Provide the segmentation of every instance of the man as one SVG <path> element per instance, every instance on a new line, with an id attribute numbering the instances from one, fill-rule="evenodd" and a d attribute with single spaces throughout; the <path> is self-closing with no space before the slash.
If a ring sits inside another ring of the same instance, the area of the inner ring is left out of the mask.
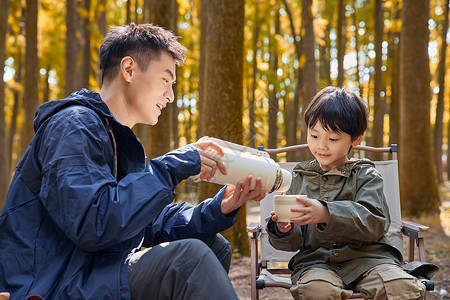
<path id="1" fill-rule="evenodd" d="M 12 299 L 24 299 L 31 295 L 39 295 L 49 299 L 238 299 L 227 275 L 230 258 L 229 244 L 217 233 L 231 226 L 240 206 L 249 199 L 260 200 L 266 195 L 258 177 L 255 190 L 249 191 L 251 176 L 233 186 L 226 186 L 213 198 L 205 201 L 194 207 L 187 204 L 172 205 L 174 187 L 183 179 L 199 174 L 201 179 L 211 179 L 216 171 L 227 172 L 219 157 L 224 154 L 218 145 L 208 142 L 200 142 L 180 148 L 151 161 L 145 166 L 143 149 L 130 128 L 139 123 L 154 125 L 166 105 L 174 101 L 172 86 L 175 81 L 175 66 L 184 63 L 186 50 L 171 32 L 149 24 L 121 26 L 113 27 L 105 38 L 99 52 L 102 75 L 102 86 L 99 94 L 85 90 L 74 93 L 65 99 L 48 102 L 38 109 L 34 123 L 36 134 L 18 165 L 0 219 L 0 291 L 9 291 Z"/>

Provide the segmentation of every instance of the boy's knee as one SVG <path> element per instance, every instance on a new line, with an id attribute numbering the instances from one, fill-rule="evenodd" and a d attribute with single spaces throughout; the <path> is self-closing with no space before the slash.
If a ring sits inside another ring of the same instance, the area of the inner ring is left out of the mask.
<path id="1" fill-rule="evenodd" d="M 425 286 L 415 277 L 414 277 L 402 270 L 397 270 L 395 271 L 388 271 L 380 272 L 379 275 L 382 279 L 386 295 L 388 299 L 423 299 L 425 292 Z"/>
<path id="2" fill-rule="evenodd" d="M 416 277 L 412 276 L 403 270 L 400 266 L 394 265 L 379 265 L 369 271 L 367 277 L 360 282 L 361 294 L 372 299 L 396 299 L 400 300 L 407 299 L 423 299 L 424 297 L 426 288 Z"/>
<path id="3" fill-rule="evenodd" d="M 295 300 L 306 299 L 348 299 L 352 294 L 353 292 L 345 289 L 341 279 L 331 271 L 315 269 L 311 269 L 302 274 L 300 279 L 296 285 L 292 287 L 290 291 Z"/>

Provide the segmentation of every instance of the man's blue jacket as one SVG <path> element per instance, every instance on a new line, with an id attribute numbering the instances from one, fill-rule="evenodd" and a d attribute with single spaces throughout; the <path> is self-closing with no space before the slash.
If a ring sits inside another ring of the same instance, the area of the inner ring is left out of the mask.
<path id="1" fill-rule="evenodd" d="M 143 148 L 131 130 L 117 122 L 98 93 L 82 90 L 65 99 L 52 101 L 44 104 L 38 109 L 34 122 L 35 136 L 18 165 L 6 199 L 6 204 L 0 216 L 0 291 L 9 291 L 12 299 L 22 300 L 31 295 L 40 295 L 47 299 L 130 299 L 128 275 L 128 258 L 143 245 L 148 247 L 167 241 L 212 235 L 232 226 L 237 211 L 225 217 L 220 211 L 223 189 L 213 198 L 205 201 L 194 207 L 188 204 L 172 204 L 175 186 L 181 181 L 200 172 L 200 157 L 194 147 L 189 145 L 152 160 L 146 166 Z"/>

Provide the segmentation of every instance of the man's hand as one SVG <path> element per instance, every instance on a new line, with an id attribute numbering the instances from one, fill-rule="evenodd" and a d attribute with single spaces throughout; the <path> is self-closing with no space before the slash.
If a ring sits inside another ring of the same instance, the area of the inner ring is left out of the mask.
<path id="1" fill-rule="evenodd" d="M 328 223 L 329 219 L 329 212 L 327 207 L 318 200 L 304 197 L 297 197 L 297 201 L 303 204 L 305 207 L 297 208 L 292 208 L 291 211 L 300 212 L 304 215 L 298 217 L 292 218 L 290 221 L 298 225 L 303 225 L 321 223 Z"/>
<path id="2" fill-rule="evenodd" d="M 251 175 L 246 178 L 245 182 L 241 180 L 235 186 L 227 185 L 224 192 L 222 201 L 221 206 L 221 212 L 225 215 L 229 214 L 249 200 L 253 200 L 258 201 L 262 200 L 265 196 L 266 192 L 261 183 L 261 178 L 258 177 L 256 180 L 256 184 L 254 190 L 250 191 L 250 186 L 252 179 Z"/>
<path id="3" fill-rule="evenodd" d="M 226 169 L 225 165 L 221 159 L 224 153 L 220 146 L 213 142 L 209 141 L 202 141 L 191 144 L 197 149 L 201 159 L 201 170 L 199 174 L 199 179 L 209 181 L 213 178 L 218 168 L 222 174 L 226 175 Z"/>

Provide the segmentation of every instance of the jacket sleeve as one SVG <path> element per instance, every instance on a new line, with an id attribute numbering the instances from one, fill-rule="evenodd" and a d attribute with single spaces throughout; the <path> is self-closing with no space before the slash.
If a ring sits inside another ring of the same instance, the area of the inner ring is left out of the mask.
<path id="1" fill-rule="evenodd" d="M 300 226 L 294 224 L 290 231 L 286 233 L 280 233 L 276 227 L 276 223 L 272 221 L 270 217 L 266 219 L 267 224 L 266 226 L 266 230 L 268 234 L 268 238 L 269 242 L 275 249 L 284 251 L 295 252 L 300 250 L 303 242 L 303 240 Z"/>
<path id="2" fill-rule="evenodd" d="M 327 205 L 330 215 L 329 221 L 327 225 L 317 224 L 318 230 L 322 232 L 326 240 L 330 243 L 369 242 L 377 242 L 387 231 L 390 225 L 389 210 L 383 192 L 383 182 L 381 176 L 374 167 L 359 169 L 355 175 L 357 179 L 354 185 L 354 199 L 326 202 L 322 202 Z"/>
<path id="3" fill-rule="evenodd" d="M 146 229 L 144 246 L 149 247 L 163 242 L 189 238 L 196 238 L 210 236 L 227 229 L 232 226 L 239 209 L 238 209 L 227 215 L 223 215 L 220 209 L 225 186 L 212 198 L 204 201 L 195 206 L 185 202 L 180 204 L 172 204 L 165 207 L 159 215 Z"/>
<path id="4" fill-rule="evenodd" d="M 42 182 L 39 196 L 49 215 L 73 242 L 86 251 L 99 251 L 133 237 L 140 232 L 159 215 L 166 205 L 170 204 L 174 197 L 173 190 L 178 182 L 200 171 L 200 160 L 197 151 L 191 146 L 182 148 L 150 162 L 144 170 L 126 175 L 121 181 L 116 181 L 108 164 L 112 156 L 110 140 L 107 132 L 98 116 L 88 108 L 65 109 L 53 116 L 40 134 L 38 151 L 39 160 L 42 165 Z"/>

